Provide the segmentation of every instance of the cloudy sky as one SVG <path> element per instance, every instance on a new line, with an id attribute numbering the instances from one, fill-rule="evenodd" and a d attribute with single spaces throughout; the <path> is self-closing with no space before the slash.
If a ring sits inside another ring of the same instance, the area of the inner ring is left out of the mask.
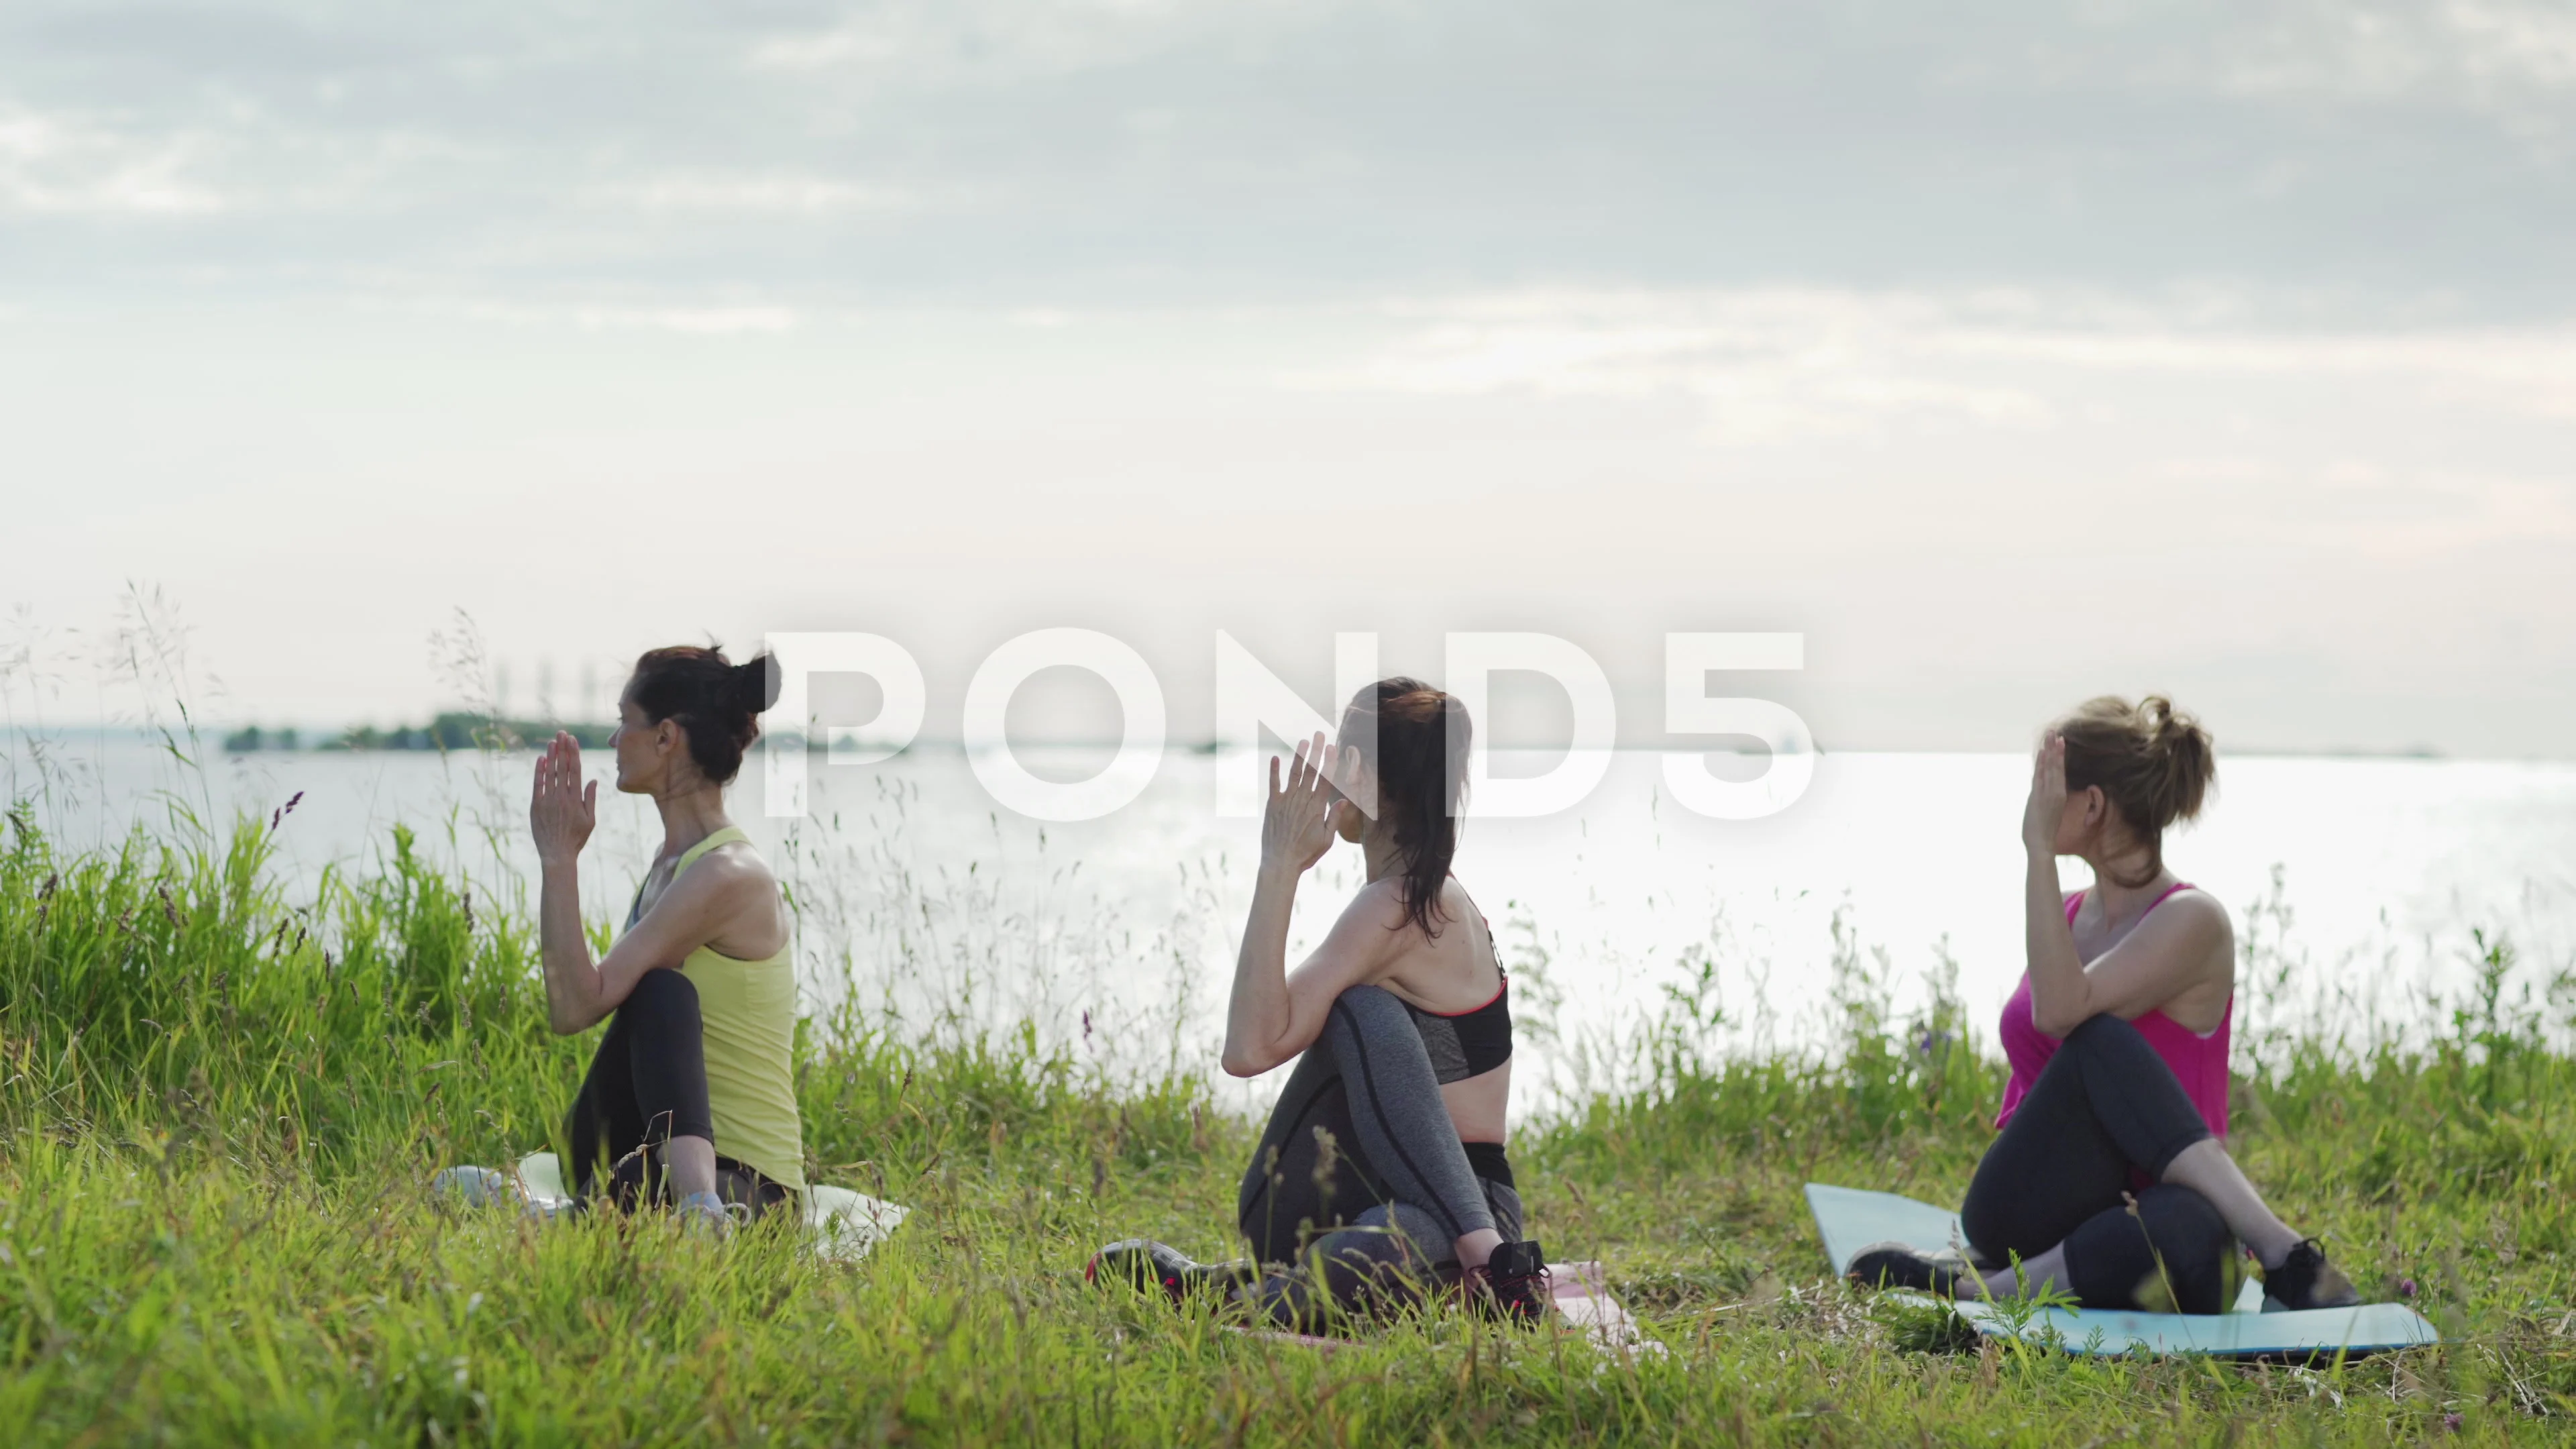
<path id="1" fill-rule="evenodd" d="M 1907 5 L 1095 0 L 1084 3 L 127 6 L 19 0 L 0 11 L 0 461 L 17 706 L 50 670 L 55 718 L 116 707 L 90 677 L 129 583 L 174 599 L 227 716 L 313 723 L 413 717 L 447 699 L 427 638 L 466 609 L 525 707 L 576 709 L 645 644 L 829 627 L 889 634 L 922 659 L 941 733 L 977 660 L 1023 629 L 1078 623 L 1129 638 L 1163 675 L 1178 734 L 1204 728 L 1213 631 L 1226 628 L 1320 697 L 1337 629 L 1379 629 L 1389 665 L 1436 672 L 1443 630 L 1533 628 L 1575 639 L 1611 669 L 1631 740 L 1658 739 L 1661 634 L 1672 629 L 1803 631 L 1807 671 L 1757 691 L 1795 703 L 1828 747 L 2014 747 L 2048 711 L 2098 690 L 2171 689 L 2238 746 L 2576 754 L 2576 10 L 2535 0 Z M 1064 683 L 1064 719 L 1098 702 Z"/>

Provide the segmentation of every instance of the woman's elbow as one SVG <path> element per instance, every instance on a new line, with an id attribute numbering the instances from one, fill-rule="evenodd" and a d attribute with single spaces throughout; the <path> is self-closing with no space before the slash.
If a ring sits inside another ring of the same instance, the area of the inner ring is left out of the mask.
<path id="1" fill-rule="evenodd" d="M 2042 1011 L 2034 1005 L 2032 1016 L 2033 1027 L 2042 1034 L 2054 1038 L 2062 1039 L 2097 1013 L 2087 1009 L 2079 1014 Z"/>
<path id="2" fill-rule="evenodd" d="M 1246 1079 L 1259 1076 L 1279 1064 L 1276 1060 L 1269 1059 L 1253 1050 L 1229 1044 L 1221 1053 L 1220 1063 L 1223 1070 L 1232 1077 Z"/>

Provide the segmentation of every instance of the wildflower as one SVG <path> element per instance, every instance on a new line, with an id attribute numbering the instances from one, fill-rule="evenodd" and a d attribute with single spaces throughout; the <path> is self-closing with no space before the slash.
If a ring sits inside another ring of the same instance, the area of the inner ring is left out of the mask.
<path id="1" fill-rule="evenodd" d="M 2415 1279 L 2409 1278 L 2401 1278 L 2396 1286 L 2400 1296 L 2411 1299 L 2415 1297 L 2420 1289 Z"/>

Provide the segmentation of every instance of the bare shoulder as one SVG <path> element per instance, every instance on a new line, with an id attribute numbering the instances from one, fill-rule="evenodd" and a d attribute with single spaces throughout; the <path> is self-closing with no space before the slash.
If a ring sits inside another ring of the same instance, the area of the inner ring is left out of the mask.
<path id="1" fill-rule="evenodd" d="M 2197 950 L 2232 941 L 2233 927 L 2225 907 L 2214 897 L 2194 888 L 2174 893 L 2151 906 L 2130 930 L 2131 937 L 2157 951 L 2180 949 Z"/>
<path id="2" fill-rule="evenodd" d="M 2142 923 L 2141 933 L 2152 926 L 2155 951 L 2189 963 L 2210 982 L 2232 985 L 2235 971 L 2235 949 L 2232 919 L 2223 904 L 2210 893 L 2195 889 L 2175 893 Z"/>
<path id="3" fill-rule="evenodd" d="M 2194 934 L 2210 935 L 2217 939 L 2232 941 L 2233 933 L 2232 918 L 2223 903 L 2213 893 L 2196 888 L 2176 892 L 2165 904 L 2165 909 L 2172 911 L 2175 920 L 2191 929 Z"/>
<path id="4" fill-rule="evenodd" d="M 682 875 L 677 885 L 693 887 L 707 898 L 731 904 L 746 904 L 775 898 L 779 888 L 775 877 L 763 858 L 746 842 L 729 842 L 704 855 Z"/>
<path id="5" fill-rule="evenodd" d="M 2163 926 L 2170 950 L 2194 972 L 2192 986 L 2166 1006 L 2170 1014 L 2195 1031 L 2215 1030 L 2224 1000 L 2233 996 L 2237 963 L 2232 919 L 2222 902 L 2206 891 L 2194 889 L 2175 893 L 2156 914 L 2172 913 Z"/>
<path id="6" fill-rule="evenodd" d="M 1406 922 L 1400 887 L 1392 880 L 1369 883 L 1356 892 L 1342 910 L 1328 934 L 1328 948 L 1357 971 L 1356 982 L 1376 983 L 1402 954 Z"/>
<path id="7" fill-rule="evenodd" d="M 1454 919 L 1482 915 L 1464 885 L 1453 875 L 1443 882 L 1440 904 L 1444 914 Z"/>
<path id="8" fill-rule="evenodd" d="M 1336 924 L 1336 931 L 1366 926 L 1392 935 L 1406 924 L 1407 916 L 1401 882 L 1392 877 L 1366 883 L 1346 905 Z"/>

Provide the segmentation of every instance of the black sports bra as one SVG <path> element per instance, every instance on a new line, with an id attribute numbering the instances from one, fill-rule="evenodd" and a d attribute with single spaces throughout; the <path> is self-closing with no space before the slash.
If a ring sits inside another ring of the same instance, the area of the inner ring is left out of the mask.
<path id="1" fill-rule="evenodd" d="M 1431 1062 L 1437 1081 L 1444 1085 L 1486 1073 L 1510 1060 L 1513 1049 L 1512 1027 L 1508 998 L 1507 976 L 1493 998 L 1478 1008 L 1459 1014 L 1436 1013 L 1405 1003 Z"/>
<path id="2" fill-rule="evenodd" d="M 1508 995 L 1509 979 L 1497 963 L 1501 984 L 1489 1002 L 1466 1012 L 1452 1014 L 1436 1013 L 1405 1003 L 1430 1059 L 1438 1083 L 1445 1085 L 1489 1072 L 1510 1060 L 1514 1046 Z M 1490 947 L 1491 929 L 1479 915 Z"/>

